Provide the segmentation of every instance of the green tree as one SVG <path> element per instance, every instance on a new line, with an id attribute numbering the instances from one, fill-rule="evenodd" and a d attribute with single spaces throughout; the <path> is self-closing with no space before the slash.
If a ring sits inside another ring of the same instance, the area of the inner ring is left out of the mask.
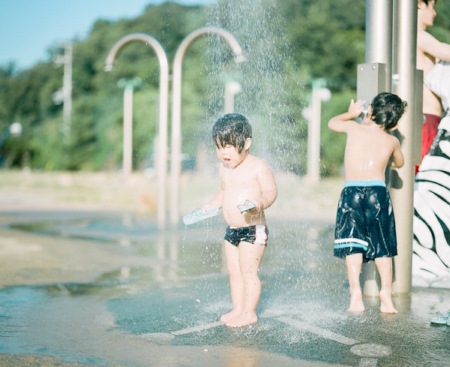
<path id="1" fill-rule="evenodd" d="M 99 19 L 93 24 L 90 34 L 83 40 L 73 39 L 73 103 L 70 142 L 65 142 L 62 135 L 63 105 L 54 103 L 53 94 L 62 87 L 63 69 L 54 67 L 53 58 L 62 51 L 59 44 L 49 47 L 49 60 L 22 71 L 8 65 L 0 67 L 0 128 L 6 128 L 12 121 L 20 121 L 24 126 L 23 136 L 5 145 L 0 153 L 14 166 L 19 166 L 26 156 L 31 167 L 52 170 L 89 170 L 120 169 L 122 157 L 123 90 L 116 85 L 120 79 L 141 78 L 144 84 L 134 92 L 133 158 L 136 169 L 150 164 L 157 132 L 159 65 L 154 51 L 144 44 L 132 43 L 123 48 L 111 73 L 104 72 L 105 58 L 112 45 L 124 35 L 135 32 L 147 33 L 159 41 L 166 51 L 170 67 L 177 48 L 185 37 L 193 31 L 204 26 L 219 26 L 231 32 L 241 45 L 248 61 L 238 65 L 234 64 L 232 52 L 223 39 L 213 36 L 202 37 L 191 44 L 183 60 L 182 111 L 183 152 L 195 157 L 200 146 L 207 145 L 210 150 L 209 126 L 224 109 L 224 85 L 229 81 L 239 81 L 243 90 L 235 97 L 235 109 L 250 116 L 255 126 L 255 144 L 251 147 L 281 168 L 301 173 L 305 171 L 307 124 L 301 113 L 307 104 L 311 82 L 316 78 L 324 78 L 333 93 L 332 101 L 324 105 L 323 119 L 342 110 L 341 102 L 355 89 L 357 64 L 364 61 L 364 2 L 322 0 L 257 0 L 250 2 L 235 0 L 221 0 L 212 6 L 185 6 L 170 2 L 149 6 L 137 18 L 112 21 Z M 322 144 L 323 174 L 335 174 L 339 172 L 341 143 L 324 130 Z M 436 24 L 435 31 L 445 34 L 447 26 L 443 8 L 440 25 Z"/>

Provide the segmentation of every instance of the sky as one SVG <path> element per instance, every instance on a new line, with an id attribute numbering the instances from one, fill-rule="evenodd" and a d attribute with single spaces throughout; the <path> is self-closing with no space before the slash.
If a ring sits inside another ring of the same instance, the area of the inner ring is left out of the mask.
<path id="1" fill-rule="evenodd" d="M 165 0 L 0 0 L 0 65 L 4 66 L 10 62 L 14 62 L 19 69 L 29 68 L 39 61 L 47 61 L 47 49 L 57 44 L 76 38 L 82 39 L 86 38 L 96 20 L 100 19 L 113 20 L 135 17 L 142 13 L 148 4 L 161 4 Z M 178 3 L 187 5 L 196 4 L 210 4 L 215 0 L 173 0 Z"/>

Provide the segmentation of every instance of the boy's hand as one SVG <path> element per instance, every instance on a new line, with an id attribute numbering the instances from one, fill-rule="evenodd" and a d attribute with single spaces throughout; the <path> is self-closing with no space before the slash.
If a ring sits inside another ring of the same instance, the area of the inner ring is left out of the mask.
<path id="1" fill-rule="evenodd" d="M 256 203 L 252 201 L 248 200 L 247 200 L 242 204 L 238 205 L 238 208 L 242 215 L 245 212 L 252 212 L 258 209 Z"/>
<path id="2" fill-rule="evenodd" d="M 356 102 L 352 99 L 348 108 L 347 112 L 338 115 L 331 118 L 328 122 L 328 127 L 333 131 L 340 133 L 347 133 L 355 124 L 359 122 L 358 119 L 365 109 L 365 101 L 361 100 L 356 101 Z"/>
<path id="3" fill-rule="evenodd" d="M 263 211 L 264 211 L 264 206 L 263 201 L 253 201 L 254 207 L 248 211 L 254 215 L 255 215 Z"/>
<path id="4" fill-rule="evenodd" d="M 353 117 L 351 118 L 355 118 L 359 117 L 364 110 L 364 106 L 365 102 L 364 100 L 359 100 L 355 102 L 352 98 L 348 109 L 348 113 L 352 115 Z"/>

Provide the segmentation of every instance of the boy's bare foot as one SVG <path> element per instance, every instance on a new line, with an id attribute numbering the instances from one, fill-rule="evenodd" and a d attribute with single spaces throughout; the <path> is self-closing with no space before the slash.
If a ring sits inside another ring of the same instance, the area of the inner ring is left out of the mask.
<path id="1" fill-rule="evenodd" d="M 392 299 L 391 292 L 383 290 L 381 290 L 379 294 L 381 303 L 380 307 L 380 311 L 383 313 L 389 313 L 393 314 L 398 313 L 393 304 Z"/>
<path id="2" fill-rule="evenodd" d="M 257 315 L 254 313 L 241 313 L 240 315 L 234 318 L 227 322 L 226 321 L 226 326 L 231 327 L 241 327 L 253 324 L 257 322 Z"/>
<path id="3" fill-rule="evenodd" d="M 220 317 L 220 321 L 224 323 L 226 323 L 235 318 L 241 314 L 241 311 L 235 310 L 234 309 L 229 312 L 224 314 Z"/>
<path id="4" fill-rule="evenodd" d="M 357 289 L 359 290 L 352 290 L 351 292 L 351 296 L 350 305 L 348 309 L 348 312 L 363 312 L 365 309 L 362 299 L 362 294 L 361 289 Z"/>

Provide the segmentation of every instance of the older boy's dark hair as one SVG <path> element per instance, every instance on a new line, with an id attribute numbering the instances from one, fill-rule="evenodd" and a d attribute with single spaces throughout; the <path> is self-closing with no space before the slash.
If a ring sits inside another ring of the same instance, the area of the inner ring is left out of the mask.
<path id="1" fill-rule="evenodd" d="M 228 144 L 238 148 L 238 152 L 241 153 L 245 145 L 246 139 L 252 138 L 252 128 L 250 122 L 244 115 L 237 113 L 228 113 L 219 118 L 214 124 L 212 130 L 212 138 L 218 148 L 223 147 Z"/>
<path id="2" fill-rule="evenodd" d="M 371 105 L 372 107 L 372 116 L 371 118 L 376 124 L 384 126 L 384 130 L 388 131 L 396 127 L 399 120 L 405 111 L 407 104 L 406 102 L 401 100 L 398 96 L 392 93 L 384 92 L 377 95 L 373 100 Z"/>
<path id="3" fill-rule="evenodd" d="M 431 0 L 422 0 L 422 2 L 426 4 L 428 7 L 428 5 Z M 435 0 L 435 5 L 437 2 L 437 0 Z"/>

